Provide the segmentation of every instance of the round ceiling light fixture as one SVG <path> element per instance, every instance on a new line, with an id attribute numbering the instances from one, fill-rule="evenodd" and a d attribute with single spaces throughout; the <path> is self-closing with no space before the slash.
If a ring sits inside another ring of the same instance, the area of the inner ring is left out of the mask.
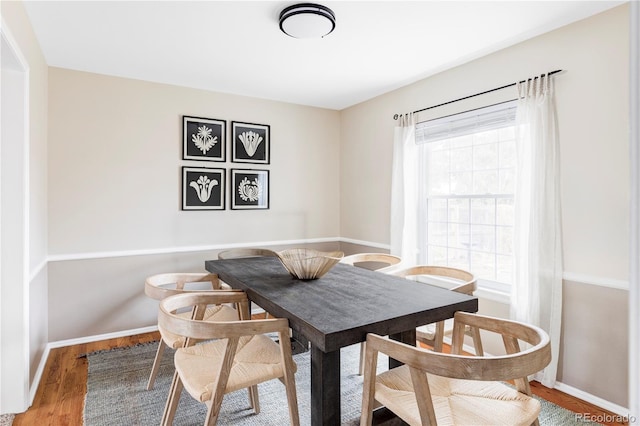
<path id="1" fill-rule="evenodd" d="M 335 15 L 332 10 L 327 7 L 318 4 L 310 3 L 302 3 L 284 8 L 280 14 L 279 21 L 280 29 L 286 34 L 295 38 L 321 38 L 331 33 L 335 28 Z"/>

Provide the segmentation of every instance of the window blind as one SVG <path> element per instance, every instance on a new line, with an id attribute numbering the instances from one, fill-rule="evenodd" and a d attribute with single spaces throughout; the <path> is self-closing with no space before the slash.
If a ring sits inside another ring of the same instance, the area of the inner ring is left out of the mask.
<path id="1" fill-rule="evenodd" d="M 439 118 L 418 123 L 416 126 L 416 144 L 423 144 L 495 129 L 514 125 L 516 113 L 517 100 L 513 100 Z"/>

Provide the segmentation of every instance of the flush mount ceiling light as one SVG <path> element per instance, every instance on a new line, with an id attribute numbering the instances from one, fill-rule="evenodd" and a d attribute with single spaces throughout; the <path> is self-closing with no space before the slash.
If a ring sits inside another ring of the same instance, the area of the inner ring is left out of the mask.
<path id="1" fill-rule="evenodd" d="M 332 32 L 335 28 L 335 16 L 332 10 L 327 7 L 318 4 L 308 3 L 302 3 L 284 8 L 280 14 L 279 21 L 280 29 L 286 34 L 295 38 L 320 38 L 325 36 Z"/>

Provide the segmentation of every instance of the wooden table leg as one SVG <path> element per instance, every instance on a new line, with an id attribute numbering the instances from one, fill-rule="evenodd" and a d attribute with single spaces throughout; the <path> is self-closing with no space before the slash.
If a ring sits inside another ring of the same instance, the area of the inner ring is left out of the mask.
<path id="1" fill-rule="evenodd" d="M 340 350 L 326 353 L 319 350 L 313 343 L 311 346 L 311 426 L 337 426 L 341 424 L 340 372 Z"/>
<path id="2" fill-rule="evenodd" d="M 394 340 L 398 341 L 414 346 L 416 345 L 416 329 L 411 330 L 407 331 L 396 334 L 390 335 L 389 337 Z M 397 367 L 404 364 L 390 357 L 389 358 L 389 369 Z"/>

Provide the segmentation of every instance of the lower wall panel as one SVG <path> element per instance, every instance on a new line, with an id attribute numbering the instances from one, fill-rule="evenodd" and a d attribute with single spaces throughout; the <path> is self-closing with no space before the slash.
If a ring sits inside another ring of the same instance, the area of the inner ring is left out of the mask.
<path id="1" fill-rule="evenodd" d="M 147 277 L 155 274 L 174 272 L 205 272 L 204 264 L 206 260 L 217 259 L 218 249 L 198 252 L 114 257 L 92 259 L 56 261 L 50 262 L 48 267 L 49 281 L 49 342 L 74 339 L 146 327 L 157 324 L 157 316 L 158 302 L 145 296 L 144 291 L 144 282 Z M 310 244 L 304 246 L 321 250 L 337 250 L 338 242 Z M 273 250 L 280 250 L 291 247 L 284 246 L 268 246 Z"/>
<path id="2" fill-rule="evenodd" d="M 568 281 L 564 281 L 563 290 L 563 300 L 562 327 L 558 381 L 624 407 L 628 407 L 628 368 L 629 364 L 628 339 L 628 307 L 629 291 Z"/>

